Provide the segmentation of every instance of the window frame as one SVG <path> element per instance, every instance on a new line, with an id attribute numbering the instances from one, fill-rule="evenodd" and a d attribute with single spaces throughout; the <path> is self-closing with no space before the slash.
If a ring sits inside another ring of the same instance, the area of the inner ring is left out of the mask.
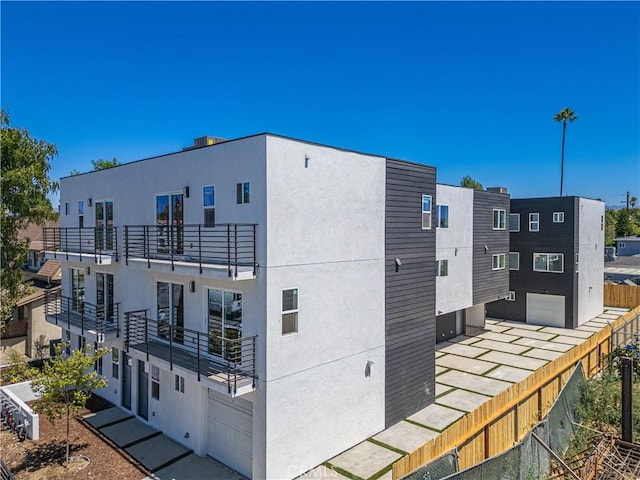
<path id="1" fill-rule="evenodd" d="M 512 290 L 510 290 L 506 299 L 504 300 L 508 301 L 515 302 L 516 298 L 516 292 Z"/>
<path id="2" fill-rule="evenodd" d="M 492 211 L 492 229 L 501 231 L 506 230 L 506 209 L 494 208 Z M 497 217 L 496 215 L 497 212 Z"/>
<path id="3" fill-rule="evenodd" d="M 160 400 L 160 371 L 159 367 L 155 365 L 151 365 L 151 385 L 152 383 L 151 394 L 152 398 L 156 400 Z"/>
<path id="4" fill-rule="evenodd" d="M 520 230 L 520 213 L 510 213 L 509 216 L 509 231 L 512 232 L 519 232 Z M 511 228 L 511 221 L 513 218 L 517 218 L 517 227 L 515 228 Z"/>
<path id="5" fill-rule="evenodd" d="M 236 184 L 236 204 L 250 204 L 250 196 L 251 198 L 250 189 L 250 181 L 243 181 Z"/>
<path id="6" fill-rule="evenodd" d="M 531 212 L 533 213 L 529 213 L 529 231 L 532 232 L 539 232 L 540 230 L 540 216 L 539 212 Z M 536 220 L 533 220 L 532 216 L 537 216 Z M 532 229 L 533 225 L 537 226 L 534 230 L 533 227 Z"/>
<path id="7" fill-rule="evenodd" d="M 436 204 L 436 228 L 449 228 L 449 206 L 442 204 Z M 445 215 L 443 218 L 442 212 L 445 211 Z M 444 222 L 442 221 L 444 217 Z"/>
<path id="8" fill-rule="evenodd" d="M 422 230 L 432 230 L 432 212 L 431 214 L 432 206 L 432 195 L 422 194 L 421 199 L 421 226 Z M 428 202 L 428 208 L 425 208 L 425 202 Z M 424 221 L 428 219 L 428 222 Z"/>
<path id="9" fill-rule="evenodd" d="M 204 185 L 202 188 L 203 202 L 202 200 L 203 208 L 203 225 L 206 227 L 215 227 L 215 185 Z M 211 202 L 209 205 L 207 202 L 207 196 L 206 190 L 211 188 L 210 198 L 211 196 Z M 208 213 L 213 215 L 212 220 L 214 221 L 207 221 L 208 217 Z"/>
<path id="10" fill-rule="evenodd" d="M 499 253 L 497 254 L 492 254 L 492 271 L 497 271 L 506 269 L 506 254 L 504 253 Z M 497 267 L 495 262 L 496 258 L 498 260 L 497 263 Z M 501 258 L 502 262 L 499 262 Z"/>
<path id="11" fill-rule="evenodd" d="M 282 289 L 282 314 L 281 318 L 282 322 L 282 336 L 295 334 L 299 332 L 299 290 L 296 286 L 295 288 L 288 288 Z M 287 309 L 285 311 L 285 292 L 289 291 L 295 291 L 294 297 L 295 299 L 295 308 Z M 287 316 L 294 315 L 293 319 L 293 329 L 285 331 L 285 315 Z"/>
<path id="12" fill-rule="evenodd" d="M 185 379 L 184 377 L 177 374 L 175 374 L 174 381 L 174 387 L 175 391 L 185 394 Z"/>
<path id="13" fill-rule="evenodd" d="M 520 253 L 518 252 L 509 252 L 509 270 L 512 271 L 519 271 L 520 269 Z M 512 255 L 516 257 L 516 265 L 514 268 L 512 260 Z"/>
<path id="14" fill-rule="evenodd" d="M 564 212 L 553 212 L 552 219 L 553 223 L 564 223 L 565 219 L 565 215 Z"/>
<path id="15" fill-rule="evenodd" d="M 448 273 L 448 259 L 439 259 L 441 260 L 436 260 L 436 277 L 445 277 L 449 276 Z"/>
<path id="16" fill-rule="evenodd" d="M 556 273 L 560 274 L 564 273 L 564 254 L 560 253 L 534 252 L 533 255 L 533 268 L 532 266 L 534 272 L 549 273 Z M 556 254 L 560 258 L 562 267 L 560 271 L 556 270 L 550 270 L 549 267 L 551 263 L 549 257 Z M 546 261 L 546 269 L 540 269 L 536 268 L 536 256 L 546 256 L 547 260 Z"/>

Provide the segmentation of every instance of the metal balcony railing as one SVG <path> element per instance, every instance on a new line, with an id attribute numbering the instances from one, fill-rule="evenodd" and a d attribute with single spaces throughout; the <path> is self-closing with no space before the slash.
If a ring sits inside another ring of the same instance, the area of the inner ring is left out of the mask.
<path id="1" fill-rule="evenodd" d="M 169 261 L 173 269 L 176 262 L 197 263 L 201 274 L 205 265 L 218 265 L 227 267 L 229 277 L 237 277 L 239 267 L 249 267 L 256 275 L 256 224 L 219 224 L 215 226 L 197 225 L 130 225 L 124 227 L 125 259 L 128 265 L 129 259 L 136 258 L 146 259 L 150 268 L 151 260 Z"/>
<path id="2" fill-rule="evenodd" d="M 72 327 L 80 331 L 84 337 L 85 332 L 91 333 L 95 333 L 98 338 L 104 338 L 104 335 L 114 333 L 119 337 L 120 333 L 119 302 L 109 306 L 91 304 L 80 299 L 76 299 L 64 296 L 59 291 L 45 294 L 45 316 L 49 322 L 66 329 L 70 331 Z"/>
<path id="3" fill-rule="evenodd" d="M 79 255 L 81 261 L 85 258 L 92 258 L 97 263 L 102 263 L 102 255 L 115 255 L 115 260 L 118 261 L 118 242 L 117 227 L 89 227 L 81 228 L 43 227 L 43 250 L 54 253 L 54 258 L 57 258 L 58 251 L 64 253 L 68 261 L 70 253 Z"/>
<path id="4" fill-rule="evenodd" d="M 146 310 L 125 313 L 124 336 L 124 344 L 127 351 L 131 348 L 146 353 L 148 360 L 151 355 L 169 362 L 171 369 L 176 365 L 196 373 L 199 382 L 202 375 L 222 379 L 227 385 L 229 394 L 236 394 L 237 387 L 250 383 L 255 389 L 256 378 L 256 336 L 227 338 L 214 334 L 222 332 L 222 325 L 211 326 L 211 334 L 173 325 L 165 321 L 157 321 L 149 318 Z"/>

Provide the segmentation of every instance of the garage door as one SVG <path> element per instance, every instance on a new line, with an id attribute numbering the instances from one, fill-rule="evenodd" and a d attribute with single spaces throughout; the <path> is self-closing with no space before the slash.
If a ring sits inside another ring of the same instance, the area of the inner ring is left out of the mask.
<path id="1" fill-rule="evenodd" d="M 565 328 L 565 296 L 527 293 L 527 323 L 538 324 Z"/>
<path id="2" fill-rule="evenodd" d="M 239 397 L 234 398 L 233 401 L 209 389 L 208 400 L 208 417 L 207 454 L 213 457 L 237 471 L 250 478 L 252 477 L 252 403 Z"/>

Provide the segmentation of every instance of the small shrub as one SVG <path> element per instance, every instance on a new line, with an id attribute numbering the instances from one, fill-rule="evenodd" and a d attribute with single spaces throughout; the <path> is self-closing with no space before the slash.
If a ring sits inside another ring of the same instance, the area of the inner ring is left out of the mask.
<path id="1" fill-rule="evenodd" d="M 10 366 L 3 369 L 0 378 L 3 384 L 10 384 L 17 383 L 33 379 L 38 377 L 40 373 L 40 370 L 30 365 L 28 361 L 26 361 L 20 353 L 15 350 L 11 349 L 9 351 L 8 349 Z"/>

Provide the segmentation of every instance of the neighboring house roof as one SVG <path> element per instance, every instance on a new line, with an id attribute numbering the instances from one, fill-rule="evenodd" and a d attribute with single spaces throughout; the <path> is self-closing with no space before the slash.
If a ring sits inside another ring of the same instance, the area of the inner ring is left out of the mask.
<path id="1" fill-rule="evenodd" d="M 54 280 L 61 280 L 61 261 L 57 260 L 49 259 L 45 263 L 36 274 L 34 277 L 48 282 Z"/>
<path id="2" fill-rule="evenodd" d="M 636 241 L 640 242 L 640 235 L 633 235 L 635 236 L 620 237 L 615 239 L 616 242 L 621 241 L 630 242 Z"/>
<path id="3" fill-rule="evenodd" d="M 43 227 L 60 227 L 59 214 L 55 220 L 45 222 L 44 224 L 40 225 L 33 223 L 28 224 L 25 228 L 18 233 L 18 238 L 22 240 L 28 240 L 30 243 L 29 250 L 41 252 L 43 249 Z"/>
<path id="4" fill-rule="evenodd" d="M 44 296 L 47 291 L 52 293 L 57 291 L 61 289 L 61 286 L 56 286 L 56 287 L 49 289 L 38 287 L 31 287 L 31 293 L 23 297 L 16 303 L 16 307 L 23 306 L 38 300 Z"/>

